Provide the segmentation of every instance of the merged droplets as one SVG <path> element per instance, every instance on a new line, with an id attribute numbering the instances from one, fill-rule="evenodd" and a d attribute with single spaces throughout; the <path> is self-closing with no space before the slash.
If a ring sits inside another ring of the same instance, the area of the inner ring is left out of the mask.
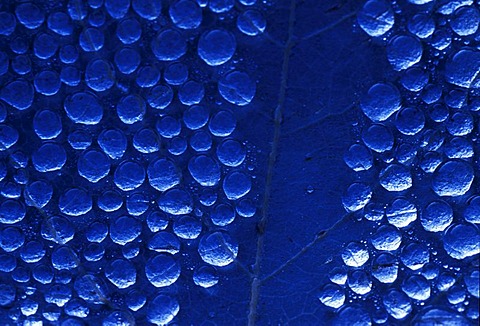
<path id="1" fill-rule="evenodd" d="M 358 26 L 371 37 L 383 37 L 379 44 L 385 44 L 385 54 L 395 76 L 372 86 L 361 99 L 360 108 L 366 117 L 353 126 L 362 143 L 353 144 L 344 155 L 344 163 L 356 173 L 355 180 L 345 192 L 342 201 L 347 212 L 373 227 L 367 246 L 362 242 L 349 242 L 340 256 L 348 269 L 336 267 L 329 276 L 332 283 L 325 285 L 319 299 L 327 307 L 338 309 L 336 323 L 341 324 L 353 324 L 362 319 L 361 312 L 365 314 L 365 324 L 406 323 L 428 323 L 436 319 L 446 323 L 465 324 L 478 319 L 476 305 L 478 274 L 470 274 L 469 261 L 479 255 L 478 207 L 476 191 L 476 173 L 475 146 L 478 122 L 476 97 L 468 90 L 477 88 L 480 57 L 477 49 L 471 46 L 472 35 L 477 33 L 480 21 L 480 14 L 472 1 L 443 2 L 437 6 L 428 6 L 429 0 L 409 0 L 415 7 L 408 7 L 409 19 L 396 19 L 399 14 L 404 12 L 404 4 L 396 3 L 394 10 L 388 2 L 371 0 L 366 2 L 357 15 Z M 363 296 L 376 291 L 378 285 L 383 290 L 372 295 L 382 297 L 375 312 L 363 312 Z M 361 202 L 361 185 L 370 184 L 372 178 L 377 179 L 380 187 L 371 186 L 369 201 Z M 432 303 L 432 298 L 452 308 L 456 313 L 436 308 Z M 394 21 L 397 26 L 404 34 L 392 34 Z M 371 259 L 371 268 L 362 268 Z M 344 283 L 351 290 L 343 293 Z"/>
<path id="2" fill-rule="evenodd" d="M 95 316 L 102 325 L 134 324 L 137 310 L 152 324 L 163 325 L 172 321 L 181 309 L 176 298 L 161 294 L 152 297 L 138 291 L 139 280 L 146 278 L 155 288 L 166 287 L 188 280 L 179 278 L 184 268 L 184 244 L 198 246 L 192 253 L 204 263 L 194 268 L 189 281 L 205 290 L 219 283 L 222 274 L 215 267 L 230 265 L 238 255 L 238 244 L 223 228 L 242 218 L 251 218 L 257 211 L 252 194 L 251 166 L 245 166 L 250 146 L 237 138 L 237 112 L 253 101 L 256 91 L 256 78 L 251 69 L 246 72 L 233 67 L 245 59 L 235 54 L 244 45 L 239 38 L 252 39 L 266 30 L 266 21 L 260 4 L 247 0 L 240 1 L 247 9 L 232 10 L 236 1 L 210 1 L 178 0 L 168 5 L 152 0 L 89 1 L 69 0 L 63 10 L 48 8 L 40 4 L 24 3 L 15 5 L 14 14 L 0 11 L 0 36 L 9 36 L 8 51 L 0 52 L 0 75 L 5 78 L 0 90 L 0 150 L 9 159 L 0 164 L 0 180 L 4 180 L 1 193 L 4 198 L 0 204 L 0 246 L 4 252 L 0 258 L 0 270 L 10 274 L 17 284 L 37 283 L 44 287 L 41 297 L 28 298 L 35 290 L 29 287 L 20 293 L 16 287 L 2 284 L 0 305 L 14 308 L 19 312 L 10 314 L 13 322 L 24 321 L 33 324 L 43 321 L 77 325 L 97 312 L 91 305 L 110 304 L 118 299 L 122 307 Z M 213 15 L 228 13 L 235 31 L 211 25 Z M 206 74 L 190 66 L 196 62 L 214 73 Z M 33 31 L 21 36 L 10 36 L 19 28 Z M 31 119 L 18 124 L 11 124 L 17 117 Z M 32 130 L 31 142 L 21 135 Z M 122 292 L 112 296 L 111 288 L 118 288 Z M 152 23 L 162 17 L 162 28 Z M 30 225 L 24 229 L 24 218 Z"/>

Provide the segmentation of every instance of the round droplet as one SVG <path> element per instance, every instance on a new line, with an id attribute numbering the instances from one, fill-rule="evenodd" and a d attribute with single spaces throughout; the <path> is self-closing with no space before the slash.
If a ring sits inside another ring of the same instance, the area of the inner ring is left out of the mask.
<path id="1" fill-rule="evenodd" d="M 367 170 L 371 168 L 373 164 L 373 158 L 372 154 L 369 149 L 365 146 L 360 144 L 353 144 L 344 155 L 344 160 L 347 165 L 353 170 L 357 172 L 359 171 L 363 171 Z"/>
<path id="2" fill-rule="evenodd" d="M 443 238 L 443 242 L 444 248 L 449 256 L 456 259 L 460 260 L 468 257 L 476 255 L 480 253 L 480 233 L 478 229 L 475 225 L 469 224 L 454 224 L 446 230 Z"/>
<path id="3" fill-rule="evenodd" d="M 349 186 L 345 194 L 343 195 L 342 200 L 343 205 L 346 210 L 352 212 L 358 211 L 367 205 L 370 200 L 372 196 L 372 192 L 371 188 L 367 185 L 362 183 L 354 183 Z"/>
<path id="4" fill-rule="evenodd" d="M 361 270 L 354 270 L 348 274 L 348 278 L 347 283 L 348 286 L 355 294 L 364 295 L 370 292 L 372 288 L 372 281 L 370 277 L 365 271 Z"/>
<path id="5" fill-rule="evenodd" d="M 346 296 L 345 297 L 345 292 L 339 285 L 333 284 L 326 284 L 323 288 L 318 298 L 325 306 L 330 307 L 335 309 L 340 308 L 344 304 Z"/>
<path id="6" fill-rule="evenodd" d="M 357 15 L 357 20 L 361 28 L 369 35 L 373 37 L 378 37 L 383 35 L 389 31 L 393 27 L 394 23 L 394 13 L 391 7 L 390 3 L 384 0 L 369 0 L 364 4 L 362 8 Z"/>
<path id="7" fill-rule="evenodd" d="M 424 301 L 430 298 L 431 292 L 430 284 L 424 276 L 420 275 L 412 275 L 404 280 L 402 284 L 402 291 L 410 298 L 415 300 Z"/>
<path id="8" fill-rule="evenodd" d="M 470 198 L 466 207 L 463 213 L 463 216 L 466 221 L 472 223 L 479 224 L 480 222 L 480 196 L 475 196 L 471 198 Z"/>
<path id="9" fill-rule="evenodd" d="M 72 223 L 67 219 L 63 217 L 59 216 L 52 216 L 42 223 L 41 230 L 41 234 L 44 239 L 50 241 L 54 242 L 58 244 L 65 244 L 71 240 L 72 240 L 75 234 L 75 229 Z"/>
<path id="10" fill-rule="evenodd" d="M 64 104 L 64 108 L 66 112 L 68 117 L 75 123 L 83 124 L 88 125 L 95 125 L 99 123 L 103 116 L 103 108 L 99 101 L 97 97 L 92 94 L 84 92 L 78 92 L 68 96 L 65 100 Z"/>
<path id="11" fill-rule="evenodd" d="M 144 99 L 137 95 L 128 95 L 122 98 L 118 103 L 116 108 L 117 110 L 117 114 L 119 118 L 123 123 L 128 124 L 132 124 L 139 121 L 142 121 L 146 111 L 146 105 Z"/>
<path id="12" fill-rule="evenodd" d="M 227 204 L 219 204 L 214 207 L 210 215 L 213 224 L 219 226 L 225 226 L 232 223 L 234 221 L 235 217 L 235 211 L 232 206 L 231 206 Z"/>
<path id="13" fill-rule="evenodd" d="M 178 301 L 172 297 L 160 294 L 153 299 L 149 304 L 147 308 L 147 318 L 149 322 L 158 325 L 163 325 L 167 324 L 175 318 L 179 311 L 180 307 Z"/>
<path id="14" fill-rule="evenodd" d="M 60 270 L 65 270 L 63 269 L 69 270 L 78 267 L 79 260 L 75 252 L 70 247 L 66 246 L 61 246 L 53 251 L 51 257 L 52 265 L 55 269 Z"/>
<path id="15" fill-rule="evenodd" d="M 50 96 L 54 95 L 59 91 L 61 84 L 60 77 L 55 71 L 45 70 L 35 75 L 34 82 L 35 90 L 39 93 L 46 96 Z"/>
<path id="16" fill-rule="evenodd" d="M 111 63 L 106 60 L 102 59 L 94 59 L 88 63 L 85 73 L 85 81 L 88 86 L 93 90 L 97 92 L 101 92 L 110 89 L 114 85 L 115 81 L 115 71 Z"/>
<path id="17" fill-rule="evenodd" d="M 362 135 L 362 139 L 366 146 L 372 150 L 376 152 L 381 153 L 392 149 L 394 142 L 394 138 L 391 131 L 384 125 L 378 124 L 373 124 L 367 129 L 363 131 Z"/>
<path id="18" fill-rule="evenodd" d="M 167 159 L 162 158 L 151 162 L 148 167 L 147 172 L 149 182 L 152 187 L 162 192 L 174 187 L 180 183 L 182 175 L 180 170 L 177 168 L 173 162 Z"/>
<path id="19" fill-rule="evenodd" d="M 181 86 L 178 92 L 178 97 L 181 103 L 185 105 L 192 105 L 199 104 L 204 97 L 205 91 L 204 87 L 202 83 L 196 81 L 190 80 Z"/>
<path id="20" fill-rule="evenodd" d="M 247 174 L 240 172 L 232 172 L 225 177 L 223 183 L 223 190 L 225 194 L 229 200 L 236 200 L 241 198 L 250 192 L 252 185 L 251 178 Z"/>
<path id="21" fill-rule="evenodd" d="M 67 157 L 65 151 L 63 147 L 57 144 L 53 143 L 44 143 L 32 156 L 32 162 L 35 169 L 39 172 L 50 172 L 59 170 L 63 167 L 66 162 Z"/>
<path id="22" fill-rule="evenodd" d="M 191 158 L 188 165 L 189 171 L 191 175 L 200 185 L 208 187 L 215 186 L 219 182 L 221 177 L 221 173 L 220 166 L 214 160 L 209 157 L 205 155 L 201 155 Z"/>
<path id="23" fill-rule="evenodd" d="M 256 85 L 254 81 L 244 72 L 236 71 L 232 71 L 227 74 L 219 81 L 218 85 L 218 89 L 220 94 L 226 101 L 239 106 L 244 106 L 250 103 L 254 97 L 256 92 Z"/>
<path id="24" fill-rule="evenodd" d="M 143 88 L 147 88 L 155 86 L 160 79 L 160 72 L 155 66 L 147 65 L 146 65 L 137 70 L 137 74 L 136 83 L 139 86 Z"/>
<path id="25" fill-rule="evenodd" d="M 135 49 L 129 48 L 123 48 L 115 53 L 114 60 L 116 66 L 118 70 L 122 73 L 126 75 L 133 73 L 138 67 L 141 61 L 140 54 Z"/>
<path id="26" fill-rule="evenodd" d="M 464 112 L 460 111 L 461 112 L 457 112 L 450 116 L 446 123 L 447 130 L 451 135 L 456 136 L 465 136 L 471 133 L 474 127 L 474 121 L 472 116 L 468 112 Z"/>
<path id="27" fill-rule="evenodd" d="M 199 130 L 201 131 L 196 131 L 190 138 L 190 147 L 194 150 L 198 152 L 204 152 L 210 150 L 212 146 L 212 139 L 211 134 L 203 130 Z"/>
<path id="28" fill-rule="evenodd" d="M 393 192 L 398 192 L 406 190 L 412 187 L 412 176 L 410 170 L 403 165 L 397 164 L 391 164 L 381 171 L 379 175 L 379 181 L 381 185 L 385 190 Z"/>
<path id="29" fill-rule="evenodd" d="M 342 259 L 345 265 L 352 267 L 360 267 L 367 262 L 369 258 L 369 254 L 365 246 L 356 242 L 352 242 L 347 245 L 342 253 Z"/>
<path id="30" fill-rule="evenodd" d="M 383 298 L 383 304 L 388 313 L 395 319 L 399 320 L 403 319 L 409 315 L 412 311 L 412 306 L 410 300 L 406 294 L 397 290 L 391 289 Z"/>
<path id="31" fill-rule="evenodd" d="M 73 188 L 68 190 L 60 197 L 58 206 L 61 212 L 66 215 L 75 217 L 83 215 L 89 212 L 92 208 L 92 198 L 84 189 Z"/>
<path id="32" fill-rule="evenodd" d="M 400 231 L 395 227 L 391 225 L 383 225 L 377 229 L 377 230 L 372 236 L 370 240 L 374 248 L 380 251 L 393 251 L 397 250 L 400 246 L 402 241 L 402 237 Z"/>
<path id="33" fill-rule="evenodd" d="M 160 15 L 162 7 L 162 2 L 157 1 L 153 0 L 132 0 L 132 6 L 135 12 L 141 17 L 147 20 L 155 20 Z"/>
<path id="34" fill-rule="evenodd" d="M 202 34 L 199 39 L 197 48 L 199 57 L 206 63 L 211 66 L 217 66 L 225 63 L 232 58 L 235 52 L 236 48 L 236 41 L 234 36 L 230 33 L 224 30 L 214 29 L 215 30 L 208 31 Z"/>
<path id="35" fill-rule="evenodd" d="M 443 201 L 432 201 L 423 211 L 420 220 L 424 229 L 430 232 L 440 232 L 444 231 L 448 227 L 449 227 L 453 220 L 453 211 L 451 206 L 447 203 Z"/>
<path id="36" fill-rule="evenodd" d="M 55 12 L 50 14 L 47 20 L 47 25 L 49 29 L 59 35 L 63 36 L 67 36 L 72 34 L 73 30 L 73 25 L 69 16 L 66 14 L 62 12 Z"/>
<path id="37" fill-rule="evenodd" d="M 110 237 L 113 242 L 120 245 L 124 245 L 135 240 L 141 233 L 141 224 L 136 218 L 128 216 L 120 216 L 120 217 L 111 221 L 110 226 Z"/>
<path id="38" fill-rule="evenodd" d="M 386 210 L 386 214 L 388 222 L 396 227 L 401 228 L 408 226 L 410 223 L 414 222 L 417 218 L 417 209 L 413 203 L 410 200 L 402 198 L 396 198 L 392 203 L 387 206 Z"/>
<path id="39" fill-rule="evenodd" d="M 124 289 L 129 287 L 135 284 L 136 280 L 136 272 L 135 268 L 132 263 L 127 260 L 123 259 L 116 259 L 109 263 L 105 268 L 105 275 L 107 279 L 119 289 Z"/>
<path id="40" fill-rule="evenodd" d="M 147 299 L 145 294 L 141 292 L 136 290 L 129 291 L 125 298 L 125 301 L 129 309 L 133 311 L 137 311 L 142 308 L 145 304 L 147 300 Z"/>
<path id="41" fill-rule="evenodd" d="M 200 268 L 196 269 L 195 270 L 193 276 L 193 280 L 196 285 L 201 287 L 204 288 L 209 288 L 217 284 L 218 284 L 219 279 L 218 274 L 215 268 L 211 266 L 201 266 Z"/>
<path id="42" fill-rule="evenodd" d="M 157 85 L 150 90 L 146 97 L 149 104 L 152 108 L 157 109 L 164 109 L 169 106 L 173 99 L 173 91 L 169 86 L 165 85 Z"/>
<path id="43" fill-rule="evenodd" d="M 211 265 L 216 266 L 226 266 L 230 264 L 236 259 L 238 252 L 238 245 L 227 233 L 221 232 L 215 232 L 210 234 L 204 235 L 201 239 L 198 247 L 198 251 L 203 261 Z"/>
<path id="44" fill-rule="evenodd" d="M 26 205 L 41 208 L 45 207 L 49 202 L 53 195 L 53 188 L 50 184 L 45 181 L 35 181 L 26 186 L 24 193 L 25 203 Z"/>
<path id="45" fill-rule="evenodd" d="M 44 248 L 42 243 L 37 241 L 31 241 L 27 243 L 20 249 L 20 257 L 24 262 L 29 263 L 35 263 L 39 261 L 44 257 L 46 252 Z"/>
<path id="46" fill-rule="evenodd" d="M 417 270 L 421 268 L 429 262 L 429 250 L 425 245 L 416 243 L 410 243 L 402 249 L 401 253 L 400 258 L 403 264 L 407 267 L 412 270 Z"/>
<path id="47" fill-rule="evenodd" d="M 195 1 L 187 0 L 179 0 L 172 4 L 169 9 L 169 14 L 172 21 L 178 28 L 185 29 L 194 29 L 200 26 L 202 19 L 202 11 L 199 5 Z"/>
<path id="48" fill-rule="evenodd" d="M 158 35 L 152 40 L 151 45 L 152 51 L 158 60 L 163 61 L 173 61 L 178 59 L 186 53 L 187 47 L 186 39 L 180 32 L 173 29 L 168 28 L 158 33 Z"/>
<path id="49" fill-rule="evenodd" d="M 191 196 L 186 190 L 175 188 L 177 189 L 171 189 L 162 194 L 157 200 L 157 203 L 159 207 L 163 212 L 174 215 L 182 215 L 189 214 L 193 209 L 193 201 Z"/>
<path id="50" fill-rule="evenodd" d="M 187 81 L 189 73 L 188 72 L 188 68 L 185 64 L 181 63 L 173 63 L 166 68 L 164 74 L 164 78 L 167 83 L 171 85 L 180 85 Z"/>
<path id="51" fill-rule="evenodd" d="M 15 16 L 11 13 L 3 11 L 1 12 L 0 13 L 0 35 L 7 36 L 11 35 L 14 31 L 16 27 L 16 20 Z"/>
<path id="52" fill-rule="evenodd" d="M 120 41 L 124 44 L 132 44 L 139 40 L 141 36 L 142 32 L 141 26 L 139 22 L 134 18 L 128 18 L 118 23 L 116 31 L 116 35 Z"/>
<path id="53" fill-rule="evenodd" d="M 173 228 L 174 233 L 181 239 L 189 240 L 193 240 L 197 238 L 200 234 L 202 230 L 202 223 L 199 219 L 186 215 L 188 216 L 182 216 L 174 221 Z"/>
<path id="54" fill-rule="evenodd" d="M 0 284 L 0 294 L 1 292 L 0 299 L 0 306 L 5 307 L 10 305 L 15 300 L 16 296 L 16 292 L 15 288 L 11 285 L 4 283 L 6 284 Z"/>
<path id="55" fill-rule="evenodd" d="M 224 13 L 230 11 L 233 7 L 236 1 L 232 0 L 209 0 L 208 2 L 208 6 L 211 11 L 215 13 Z"/>
<path id="56" fill-rule="evenodd" d="M 73 149 L 83 150 L 89 147 L 92 143 L 92 136 L 86 132 L 82 130 L 76 130 L 74 131 L 68 135 L 68 142 Z"/>
<path id="57" fill-rule="evenodd" d="M 108 228 L 106 224 L 99 222 L 95 222 L 91 224 L 90 224 L 88 228 L 87 227 L 86 236 L 87 240 L 91 242 L 100 243 L 105 239 L 108 233 Z"/>
<path id="58" fill-rule="evenodd" d="M 398 263 L 396 257 L 389 253 L 383 253 L 376 257 L 372 264 L 372 275 L 380 282 L 386 284 L 390 284 L 395 282 L 397 278 L 398 274 Z"/>
<path id="59" fill-rule="evenodd" d="M 23 233 L 19 228 L 13 227 L 8 227 L 0 231 L 0 247 L 6 252 L 12 252 L 18 249 L 23 245 L 25 241 L 25 237 Z"/>
<path id="60" fill-rule="evenodd" d="M 157 232 L 166 229 L 169 223 L 166 216 L 162 213 L 157 211 L 154 211 L 148 215 L 146 220 L 148 228 L 149 228 L 151 232 Z"/>
<path id="61" fill-rule="evenodd" d="M 265 31 L 266 27 L 266 20 L 264 16 L 259 12 L 255 10 L 247 10 L 238 16 L 237 21 L 237 27 L 240 31 L 246 35 L 251 36 L 255 36 L 261 34 Z"/>
<path id="62" fill-rule="evenodd" d="M 147 154 L 156 152 L 160 150 L 160 139 L 158 135 L 151 129 L 145 128 L 140 130 L 136 132 L 133 138 L 133 145 L 135 149 L 141 153 Z"/>
<path id="63" fill-rule="evenodd" d="M 100 133 L 97 140 L 100 147 L 103 151 L 106 154 L 112 159 L 117 159 L 121 158 L 124 154 L 126 150 L 127 146 L 127 140 L 125 134 L 121 131 L 117 129 L 106 129 Z"/>
<path id="64" fill-rule="evenodd" d="M 43 10 L 39 8 L 39 7 L 32 3 L 20 3 L 15 9 L 15 14 L 19 22 L 28 29 L 35 29 L 41 26 L 44 22 L 45 18 Z"/>
<path id="65" fill-rule="evenodd" d="M 105 40 L 105 36 L 104 36 L 103 32 L 96 28 L 88 27 L 81 32 L 79 38 L 79 44 L 82 49 L 86 52 L 94 52 L 98 51 L 103 48 Z"/>
<path id="66" fill-rule="evenodd" d="M 32 85 L 27 81 L 22 79 L 18 79 L 7 84 L 1 89 L 0 94 L 0 99 L 6 102 L 6 103 L 19 110 L 25 110 L 29 108 L 32 104 L 34 99 L 34 89 Z"/>
<path id="67" fill-rule="evenodd" d="M 160 254 L 148 260 L 145 265 L 145 273 L 148 280 L 153 286 L 157 287 L 164 287 L 169 286 L 176 282 L 180 275 L 180 267 L 176 261 L 171 255 L 167 254 Z"/>
<path id="68" fill-rule="evenodd" d="M 217 157 L 220 162 L 226 166 L 232 167 L 236 167 L 242 164 L 246 157 L 246 150 L 242 143 L 232 139 L 228 139 L 219 144 L 216 151 Z"/>
<path id="69" fill-rule="evenodd" d="M 148 249 L 161 253 L 167 253 L 173 255 L 177 254 L 180 250 L 180 242 L 178 238 L 174 234 L 167 232 L 159 232 L 152 237 L 148 243 Z"/>
<path id="70" fill-rule="evenodd" d="M 452 160 L 443 164 L 435 171 L 432 183 L 432 188 L 435 193 L 440 196 L 451 196 L 453 197 L 465 195 L 470 190 L 474 177 L 474 173 L 472 167 L 467 163 L 463 161 Z"/>
<path id="71" fill-rule="evenodd" d="M 422 45 L 419 40 L 412 36 L 401 35 L 395 37 L 388 43 L 387 48 L 387 56 L 388 60 L 394 69 L 398 71 L 404 70 L 414 65 L 420 61 L 422 57 L 423 52 Z"/>
<path id="72" fill-rule="evenodd" d="M 110 170 L 110 161 L 108 157 L 102 152 L 97 150 L 89 150 L 81 155 L 77 162 L 78 170 L 79 175 L 83 177 L 90 182 L 95 183 L 99 181 L 108 175 Z"/>
<path id="73" fill-rule="evenodd" d="M 19 137 L 18 131 L 12 127 L 7 125 L 1 124 L 0 125 L 0 151 L 4 151 L 10 148 L 11 147 L 18 141 Z"/>
<path id="74" fill-rule="evenodd" d="M 432 16 L 426 13 L 418 13 L 411 18 L 408 23 L 408 28 L 409 32 L 420 38 L 424 39 L 432 36 L 435 30 L 435 22 Z"/>
<path id="75" fill-rule="evenodd" d="M 473 6 L 463 6 L 456 10 L 453 15 L 452 19 L 450 21 L 450 25 L 453 31 L 460 36 L 467 36 L 476 33 L 479 27 L 480 19 L 480 14 L 477 8 Z"/>
<path id="76" fill-rule="evenodd" d="M 130 7 L 130 0 L 105 0 L 104 6 L 107 11 L 112 18 L 116 19 L 120 19 L 124 17 L 127 13 Z"/>
<path id="77" fill-rule="evenodd" d="M 57 137 L 61 133 L 62 129 L 62 123 L 59 115 L 51 110 L 43 110 L 36 113 L 33 119 L 33 124 L 34 130 L 38 137 L 43 140 L 53 139 Z"/>
<path id="78" fill-rule="evenodd" d="M 445 64 L 445 78 L 448 83 L 465 88 L 476 88 L 480 87 L 480 81 L 477 77 L 480 70 L 480 51 L 476 51 L 471 49 L 461 49 L 450 57 Z"/>
<path id="79" fill-rule="evenodd" d="M 121 208 L 123 204 L 123 199 L 121 195 L 116 191 L 105 191 L 99 196 L 97 204 L 100 209 L 106 212 L 113 212 Z"/>
<path id="80" fill-rule="evenodd" d="M 142 193 L 137 193 L 127 197 L 126 204 L 127 211 L 130 215 L 135 216 L 139 216 L 146 212 L 148 209 L 150 205 L 150 201 L 148 197 L 144 194 Z"/>
<path id="81" fill-rule="evenodd" d="M 395 125 L 398 131 L 405 135 L 414 135 L 421 131 L 425 124 L 425 117 L 422 111 L 416 108 L 404 108 L 397 113 L 395 121 Z"/>
<path id="82" fill-rule="evenodd" d="M 199 129 L 207 124 L 209 117 L 209 111 L 206 107 L 198 105 L 194 105 L 185 110 L 183 116 L 183 121 L 186 127 L 191 130 L 195 130 Z"/>

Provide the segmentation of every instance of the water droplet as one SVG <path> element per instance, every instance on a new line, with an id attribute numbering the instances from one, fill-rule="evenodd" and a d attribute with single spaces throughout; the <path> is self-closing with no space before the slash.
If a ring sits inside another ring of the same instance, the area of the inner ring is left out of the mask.
<path id="1" fill-rule="evenodd" d="M 164 295 L 160 294 L 153 299 L 149 304 L 147 308 L 147 317 L 148 321 L 156 325 L 163 325 L 167 324 L 175 318 L 178 313 L 180 309 L 180 305 L 176 299 L 169 296 Z"/>
<path id="2" fill-rule="evenodd" d="M 135 284 L 136 280 L 136 272 L 135 268 L 132 263 L 127 260 L 123 259 L 116 259 L 109 263 L 105 268 L 105 275 L 107 279 L 119 289 L 124 289 L 129 287 Z"/>
<path id="3" fill-rule="evenodd" d="M 254 81 L 244 72 L 237 71 L 233 71 L 228 73 L 219 81 L 218 85 L 218 89 L 220 94 L 227 102 L 240 106 L 244 106 L 250 103 L 253 99 L 255 95 L 256 91 L 256 85 Z"/>
<path id="4" fill-rule="evenodd" d="M 387 56 L 388 60 L 394 69 L 398 71 L 404 70 L 418 63 L 422 59 L 423 50 L 421 42 L 416 38 L 412 36 L 403 35 L 399 35 L 390 40 L 387 46 Z"/>
<path id="5" fill-rule="evenodd" d="M 459 260 L 468 257 L 476 255 L 480 253 L 480 233 L 477 227 L 471 224 L 454 224 L 449 227 L 445 232 L 443 238 L 443 242 L 444 248 L 449 256 Z"/>
<path id="6" fill-rule="evenodd" d="M 238 245 L 227 233 L 218 231 L 213 233 L 204 235 L 201 239 L 198 247 L 198 251 L 203 261 L 211 265 L 216 266 L 226 266 L 230 264 L 236 259 L 238 252 Z"/>
<path id="7" fill-rule="evenodd" d="M 176 261 L 171 255 L 167 254 L 160 254 L 148 260 L 145 265 L 145 272 L 146 276 L 150 283 L 156 287 L 164 287 L 169 286 L 176 282 L 180 275 L 180 267 Z"/>
<path id="8" fill-rule="evenodd" d="M 360 267 L 366 263 L 369 259 L 369 254 L 366 248 L 362 244 L 355 242 L 350 242 L 345 248 L 342 253 L 342 259 L 345 265 L 352 267 Z"/>
<path id="9" fill-rule="evenodd" d="M 443 164 L 434 172 L 434 176 L 432 182 L 432 188 L 435 193 L 440 196 L 461 196 L 465 194 L 470 190 L 474 177 L 474 173 L 472 167 L 464 161 L 451 160 Z"/>

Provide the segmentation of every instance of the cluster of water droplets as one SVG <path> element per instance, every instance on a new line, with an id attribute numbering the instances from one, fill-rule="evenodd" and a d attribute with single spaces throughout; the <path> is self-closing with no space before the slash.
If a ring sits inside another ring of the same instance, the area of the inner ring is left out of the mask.
<path id="1" fill-rule="evenodd" d="M 207 288 L 218 284 L 222 267 L 232 264 L 238 253 L 238 242 L 227 233 L 235 219 L 253 217 L 256 211 L 252 183 L 251 147 L 238 138 L 236 112 L 252 102 L 256 92 L 255 67 L 245 63 L 236 53 L 243 45 L 241 41 L 263 33 L 266 27 L 261 5 L 252 0 L 178 0 L 166 2 L 149 0 L 70 0 L 58 2 L 5 2 L 0 5 L 0 121 L 0 305 L 13 324 L 35 325 L 47 322 L 83 326 L 88 317 L 103 325 L 133 325 L 137 319 L 160 325 L 170 322 L 179 313 L 181 302 L 171 284 L 191 281 L 181 287 L 197 286 Z M 184 260 L 183 248 L 195 248 Z M 182 273 L 188 277 L 179 280 Z"/>
<path id="2" fill-rule="evenodd" d="M 359 123 L 353 126 L 359 140 L 350 146 L 343 159 L 354 172 L 355 180 L 346 190 L 342 200 L 345 209 L 372 228 L 368 241 L 348 242 L 329 276 L 330 283 L 323 286 L 318 297 L 324 305 L 336 311 L 335 323 L 341 325 L 389 324 L 399 321 L 422 325 L 430 325 L 436 322 L 461 325 L 479 321 L 479 300 L 480 206 L 478 149 L 480 98 L 478 74 L 480 70 L 480 11 L 477 3 L 471 0 L 411 0 L 405 1 L 367 0 L 357 14 L 358 30 L 369 35 L 373 44 L 385 47 L 385 55 L 391 70 L 384 79 L 372 85 L 362 97 L 359 104 Z"/>

